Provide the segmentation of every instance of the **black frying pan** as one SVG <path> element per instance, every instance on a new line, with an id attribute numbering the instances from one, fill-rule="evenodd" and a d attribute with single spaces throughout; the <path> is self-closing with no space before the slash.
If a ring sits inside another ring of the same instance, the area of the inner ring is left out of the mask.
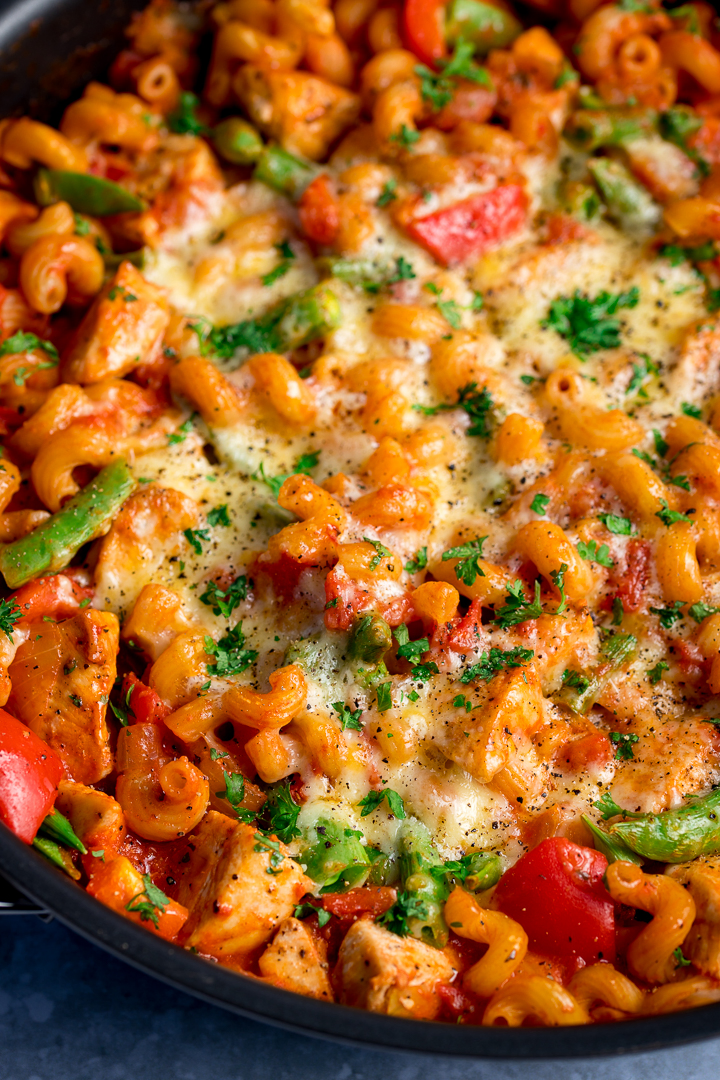
<path id="1" fill-rule="evenodd" d="M 396 1019 L 302 997 L 230 971 L 164 941 L 100 904 L 0 824 L 0 872 L 22 891 L 80 934 L 117 956 L 184 991 L 241 1014 L 311 1034 L 377 1047 L 469 1057 L 504 1058 L 581 1057 L 652 1049 L 712 1037 L 720 1033 L 720 1003 L 672 1015 L 620 1023 L 556 1029 L 528 1029 L 484 1028 Z M 62 102 L 75 97 L 90 78 L 102 79 L 125 40 L 121 34 L 133 10 L 143 5 L 142 0 L 0 0 L 0 116 L 24 112 L 41 119 L 56 119 Z"/>

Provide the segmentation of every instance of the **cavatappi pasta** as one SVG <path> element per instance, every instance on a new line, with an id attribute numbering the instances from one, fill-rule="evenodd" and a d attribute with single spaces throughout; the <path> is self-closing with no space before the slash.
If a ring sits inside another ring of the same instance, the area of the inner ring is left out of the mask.
<path id="1" fill-rule="evenodd" d="M 653 0 L 536 0 L 540 27 L 499 0 L 230 0 L 195 10 L 156 0 L 134 18 L 106 83 L 90 82 L 54 129 L 29 116 L 0 122 L 0 573 L 0 820 L 105 905 L 197 955 L 299 993 L 396 1016 L 489 1025 L 589 1025 L 720 1001 L 720 146 L 720 40 L 713 8 L 701 1 L 665 9 Z"/>

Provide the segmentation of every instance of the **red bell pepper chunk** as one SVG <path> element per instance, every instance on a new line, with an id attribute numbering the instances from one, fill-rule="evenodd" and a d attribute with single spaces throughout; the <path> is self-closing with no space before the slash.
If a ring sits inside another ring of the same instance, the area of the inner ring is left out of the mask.
<path id="1" fill-rule="evenodd" d="M 302 229 L 307 237 L 319 244 L 330 245 L 335 241 L 340 227 L 340 215 L 338 202 L 329 176 L 323 173 L 312 181 L 303 194 L 298 205 L 299 216 Z"/>
<path id="2" fill-rule="evenodd" d="M 53 806 L 59 781 L 64 777 L 65 771 L 61 759 L 48 745 L 26 726 L 4 710 L 0 708 L 0 819 L 25 843 L 31 844 L 42 822 Z"/>
<path id="3" fill-rule="evenodd" d="M 129 673 L 124 678 L 122 688 L 122 699 L 127 705 L 128 718 L 130 723 L 161 723 L 172 711 L 152 688 L 144 683 L 133 673 Z"/>
<path id="4" fill-rule="evenodd" d="M 494 901 L 502 912 L 519 922 L 528 934 L 530 947 L 540 953 L 567 961 L 582 960 L 589 964 L 604 960 L 613 962 L 615 958 L 615 936 L 614 903 L 601 881 L 609 863 L 601 853 L 558 836 L 545 840 L 521 858 L 501 879 L 494 893 Z"/>
<path id="5" fill-rule="evenodd" d="M 444 0 L 406 0 L 402 15 L 402 35 L 407 48 L 427 64 L 432 64 L 447 54 L 444 32 L 444 18 L 445 4 Z"/>
<path id="6" fill-rule="evenodd" d="M 22 611 L 18 622 L 21 626 L 24 622 L 37 621 L 46 616 L 58 619 L 71 618 L 82 606 L 86 606 L 94 594 L 93 588 L 81 585 L 68 574 L 56 574 L 36 579 L 18 589 L 9 599 Z"/>
<path id="7" fill-rule="evenodd" d="M 518 184 L 505 184 L 483 194 L 476 195 L 409 223 L 407 230 L 410 237 L 429 251 L 438 261 L 446 266 L 480 254 L 497 245 L 521 229 L 525 223 L 528 199 L 524 189 Z"/>

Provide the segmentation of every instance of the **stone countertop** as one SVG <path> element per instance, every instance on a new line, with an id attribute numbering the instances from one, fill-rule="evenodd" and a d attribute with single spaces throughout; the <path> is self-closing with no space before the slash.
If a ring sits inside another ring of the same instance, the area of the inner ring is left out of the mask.
<path id="1" fill-rule="evenodd" d="M 581 1061 L 508 1063 L 454 1060 L 359 1049 L 308 1038 L 237 1017 L 170 988 L 111 957 L 54 921 L 46 925 L 33 916 L 9 917 L 0 917 L 0 1080 L 486 1080 L 556 1080 L 634 1080 L 717 1080 L 720 1064 L 720 1037 L 715 1041 L 635 1056 Z"/>

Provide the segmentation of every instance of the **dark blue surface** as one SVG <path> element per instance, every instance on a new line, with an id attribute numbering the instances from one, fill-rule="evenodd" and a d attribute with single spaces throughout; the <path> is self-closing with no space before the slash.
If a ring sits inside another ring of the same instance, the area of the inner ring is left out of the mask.
<path id="1" fill-rule="evenodd" d="M 464 1062 L 364 1050 L 308 1039 L 231 1015 L 167 987 L 119 962 L 55 922 L 44 924 L 32 916 L 14 917 L 0 917 L 0 1080 L 486 1080 L 674 1080 L 717 1080 L 720 1069 L 720 1041 L 627 1058 L 597 1059 L 591 1062 L 527 1063 Z"/>

